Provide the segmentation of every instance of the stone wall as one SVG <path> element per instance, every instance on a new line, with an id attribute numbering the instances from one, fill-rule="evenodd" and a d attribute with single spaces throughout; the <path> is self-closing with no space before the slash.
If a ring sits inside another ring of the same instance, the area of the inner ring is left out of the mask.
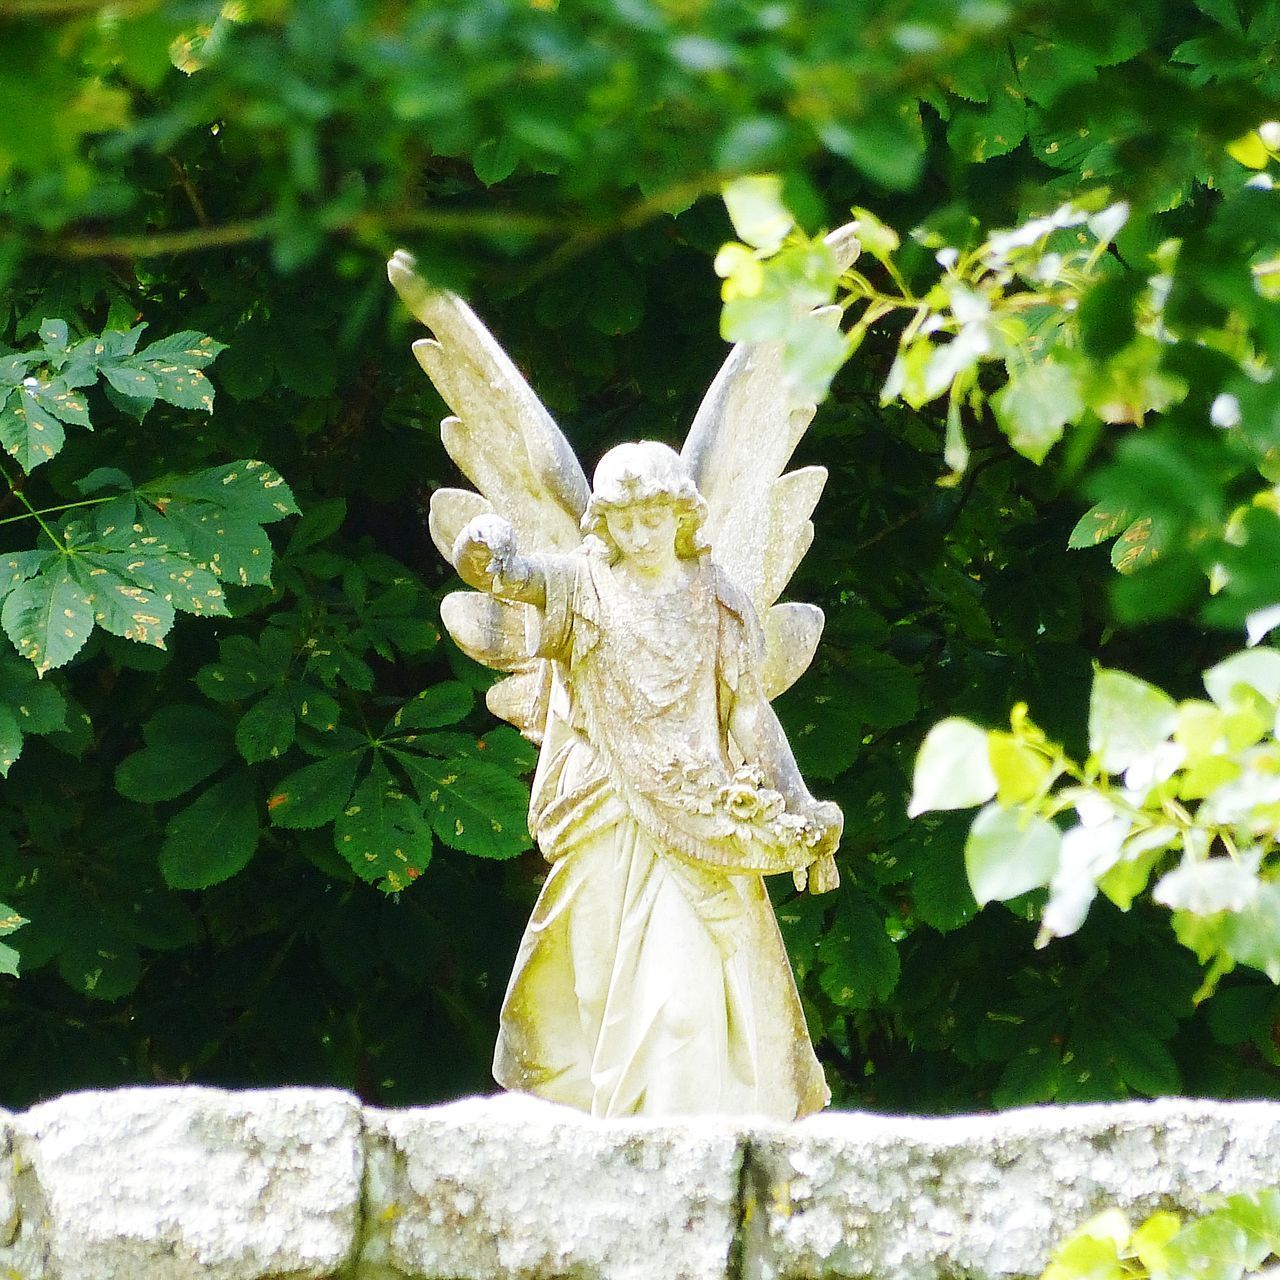
<path id="1" fill-rule="evenodd" d="M 1055 1241 L 1090 1214 L 1115 1203 L 1139 1216 L 1158 1207 L 1197 1208 L 1211 1194 L 1280 1184 L 1280 1104 L 1168 1101 L 933 1120 L 831 1112 L 789 1127 L 736 1121 L 601 1122 L 517 1095 L 472 1099 L 433 1109 L 379 1112 L 338 1091 L 292 1089 L 236 1093 L 200 1088 L 150 1088 L 67 1096 L 15 1116 L 0 1111 L 0 1276 L 7 1280 L 598 1280 L 924 1280 L 1035 1275 Z"/>

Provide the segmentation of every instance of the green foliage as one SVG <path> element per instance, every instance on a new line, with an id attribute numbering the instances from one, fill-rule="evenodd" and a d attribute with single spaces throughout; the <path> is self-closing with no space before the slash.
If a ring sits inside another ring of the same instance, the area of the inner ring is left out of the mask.
<path id="1" fill-rule="evenodd" d="M 964 850 L 970 883 L 978 903 L 1010 899 L 1046 887 L 1040 943 L 1076 932 L 1099 891 L 1124 911 L 1154 876 L 1153 900 L 1172 909 L 1175 933 L 1209 967 L 1201 998 L 1237 964 L 1250 965 L 1280 984 L 1280 897 L 1274 885 L 1280 813 L 1275 777 L 1280 770 L 1280 650 L 1261 648 L 1235 653 L 1203 674 L 1210 700 L 1190 699 L 1178 703 L 1157 688 L 1124 672 L 1097 670 L 1089 703 L 1088 757 L 1077 764 L 1029 720 L 1024 706 L 1014 710 L 1011 733 L 986 733 L 964 719 L 943 721 L 931 731 L 916 763 L 915 809 L 965 808 L 990 799 L 974 820 Z M 1054 821 L 1068 814 L 1075 820 L 1063 833 Z"/>
<path id="2" fill-rule="evenodd" d="M 1165 1280 L 1238 1280 L 1263 1274 L 1259 1269 L 1280 1254 L 1280 1190 L 1266 1189 L 1227 1196 L 1201 1214 L 1185 1222 L 1175 1213 L 1159 1210 L 1134 1227 L 1120 1210 L 1110 1209 L 1084 1223 L 1054 1250 L 1053 1258 L 1040 1280 Z"/>
<path id="3" fill-rule="evenodd" d="M 403 243 L 435 279 L 465 291 L 562 423 L 587 467 L 613 442 L 655 435 L 676 444 L 725 352 L 717 331 L 783 341 L 791 378 L 823 405 L 797 460 L 829 468 L 813 546 L 790 589 L 828 616 L 815 668 L 778 703 L 806 776 L 846 811 L 840 894 L 811 899 L 771 884 L 818 1048 L 840 1104 L 927 1111 L 1189 1091 L 1226 1097 L 1278 1093 L 1277 994 L 1266 978 L 1270 899 L 1212 918 L 1177 908 L 1179 934 L 1200 954 L 1235 954 L 1239 966 L 1195 1006 L 1204 973 L 1146 887 L 1176 870 L 1172 843 L 1113 866 L 1079 930 L 1036 951 L 1043 888 L 979 911 L 966 869 L 966 803 L 1033 813 L 1072 784 L 1053 762 L 1087 758 L 1091 663 L 1167 690 L 1179 712 L 1170 742 L 1213 733 L 1212 715 L 1234 716 L 1231 743 L 1178 766 L 1193 817 L 1231 785 L 1220 771 L 1269 742 L 1261 702 L 1194 699 L 1200 674 L 1275 623 L 1277 387 L 1276 138 L 1275 5 L 1143 4 L 869 4 L 858 11 L 780 3 L 536 5 L 524 1 L 199 3 L 10 7 L 0 21 L 0 583 L 8 641 L 0 644 L 0 918 L 30 920 L 0 948 L 0 1102 L 10 1107 L 69 1087 L 146 1080 L 340 1083 L 381 1104 L 428 1101 L 486 1087 L 497 1005 L 542 872 L 523 825 L 534 750 L 481 705 L 488 679 L 439 635 L 438 600 L 456 585 L 426 539 L 428 493 L 457 479 L 434 428 L 443 410 L 406 351 L 414 330 L 386 287 L 385 257 Z M 907 818 L 912 760 L 933 723 L 996 724 L 1023 701 L 1040 721 L 934 739 Z M 1153 740 L 1141 699 L 1104 729 L 1109 751 Z M 862 256 L 841 276 L 821 231 L 858 220 Z M 831 301 L 825 322 L 795 310 Z"/>

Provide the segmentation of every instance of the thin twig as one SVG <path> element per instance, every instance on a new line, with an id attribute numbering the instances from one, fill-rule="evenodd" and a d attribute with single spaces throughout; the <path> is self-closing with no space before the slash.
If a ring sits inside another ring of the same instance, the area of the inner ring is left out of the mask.
<path id="1" fill-rule="evenodd" d="M 184 165 L 178 158 L 170 154 L 167 158 L 180 186 L 186 195 L 199 224 L 203 228 L 207 228 L 212 225 L 198 192 L 191 181 Z"/>

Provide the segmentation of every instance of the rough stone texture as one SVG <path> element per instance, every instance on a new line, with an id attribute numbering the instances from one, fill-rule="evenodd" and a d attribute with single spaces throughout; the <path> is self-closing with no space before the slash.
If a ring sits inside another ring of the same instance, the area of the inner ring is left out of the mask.
<path id="1" fill-rule="evenodd" d="M 1038 1275 L 1053 1245 L 1073 1227 L 1112 1204 L 1139 1217 L 1161 1207 L 1198 1208 L 1210 1194 L 1280 1184 L 1280 1104 L 1165 1101 L 1145 1103 L 1031 1109 L 992 1116 L 922 1119 L 834 1113 L 757 1136 L 751 1146 L 747 1183 L 752 1201 L 743 1280 L 816 1280 L 821 1277 L 921 1280 Z"/>
<path id="2" fill-rule="evenodd" d="M 1171 1101 L 933 1119 L 830 1113 L 790 1126 L 746 1121 L 599 1121 L 547 1103 L 509 1094 L 402 1113 L 365 1109 L 342 1092 L 297 1089 L 239 1093 L 193 1088 L 155 1088 L 68 1096 L 14 1117 L 0 1110 L 0 1276 L 5 1280 L 570 1280 L 985 1280 L 1038 1275 L 1053 1244 L 1088 1216 L 1115 1203 L 1137 1217 L 1160 1206 L 1196 1210 L 1212 1194 L 1280 1184 L 1280 1104 Z"/>
<path id="3" fill-rule="evenodd" d="M 334 1275 L 350 1258 L 357 1238 L 362 1165 L 362 1117 L 357 1100 L 337 1091 L 296 1089 L 238 1093 L 202 1088 L 139 1088 L 106 1093 L 72 1095 L 36 1107 L 18 1122 L 30 1144 L 29 1165 L 43 1197 L 49 1250 L 44 1272 L 17 1271 L 26 1280 L 254 1280 L 260 1277 L 318 1280 Z"/>
<path id="4" fill-rule="evenodd" d="M 727 1274 L 736 1226 L 742 1147 L 736 1125 L 706 1120 L 678 1124 L 643 1121 L 594 1121 L 578 1112 L 514 1094 L 417 1111 L 370 1113 L 366 1234 L 359 1280 L 401 1279 L 497 1280 L 572 1277 L 576 1280 L 718 1280 Z"/>

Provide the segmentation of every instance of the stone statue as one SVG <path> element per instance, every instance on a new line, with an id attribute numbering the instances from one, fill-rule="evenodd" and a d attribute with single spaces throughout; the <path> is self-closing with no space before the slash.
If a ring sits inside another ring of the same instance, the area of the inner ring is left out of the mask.
<path id="1" fill-rule="evenodd" d="M 443 599 L 442 620 L 464 653 L 509 674 L 487 692 L 488 707 L 540 745 L 528 826 L 551 867 L 523 939 L 503 1007 L 493 1073 L 501 1085 L 604 1116 L 751 1113 L 787 1120 L 822 1109 L 830 1096 L 809 1036 L 763 876 L 789 871 L 799 888 L 821 894 L 839 885 L 833 857 L 844 824 L 840 809 L 809 794 L 770 703 L 809 666 L 822 628 L 821 609 L 776 601 L 813 538 L 810 516 L 827 475 L 819 466 L 782 474 L 816 407 L 790 391 L 776 346 L 737 346 L 710 388 L 680 454 L 654 441 L 619 445 L 600 459 L 591 488 L 567 441 L 508 357 L 461 298 L 427 286 L 402 250 L 389 263 L 389 279 L 433 336 L 414 342 L 414 354 L 454 413 L 440 424 L 447 451 L 480 492 L 445 488 L 432 495 L 431 538 L 472 590 Z M 845 231 L 830 238 L 837 257 L 850 262 L 857 242 Z"/>

